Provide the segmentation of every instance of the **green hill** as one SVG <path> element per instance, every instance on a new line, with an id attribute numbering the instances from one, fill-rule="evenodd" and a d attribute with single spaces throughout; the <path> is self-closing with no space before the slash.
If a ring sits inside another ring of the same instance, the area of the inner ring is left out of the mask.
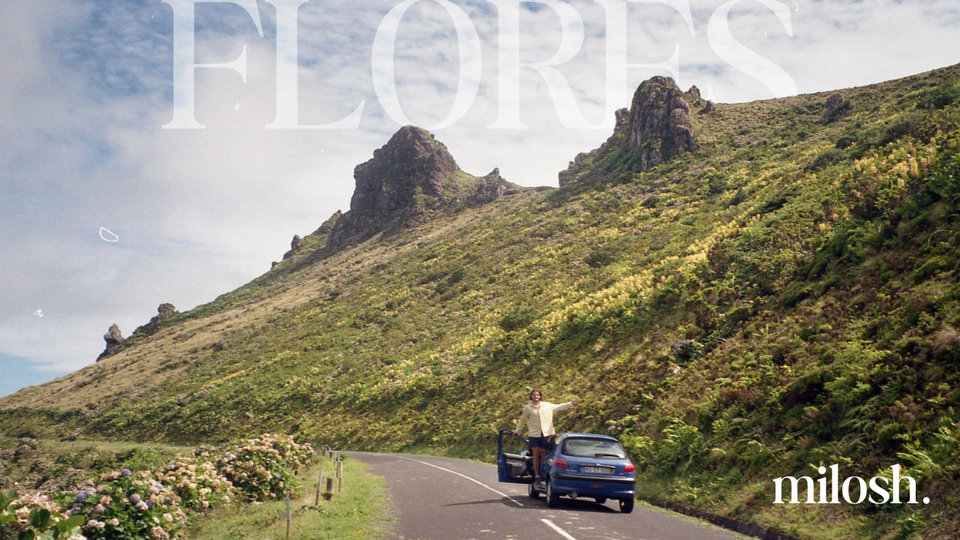
<path id="1" fill-rule="evenodd" d="M 960 65 L 870 87 L 743 104 L 711 104 L 659 77 L 643 84 L 604 146 L 573 161 L 556 189 L 518 188 L 494 173 L 478 179 L 461 171 L 441 143 L 422 130 L 405 127 L 358 172 L 352 210 L 327 222 L 271 271 L 238 290 L 131 337 L 101 361 L 71 375 L 0 399 L 0 428 L 6 434 L 196 443 L 224 441 L 244 434 L 274 429 L 341 448 L 430 452 L 490 458 L 494 433 L 514 424 L 529 387 L 541 387 L 548 402 L 581 396 L 583 404 L 557 419 L 561 429 L 606 432 L 620 436 L 638 463 L 643 494 L 811 538 L 951 538 L 959 530 L 960 382 Z M 931 505 L 773 505 L 773 477 L 815 475 L 817 466 L 837 463 L 845 476 L 871 477 L 899 462 L 915 477 Z"/>

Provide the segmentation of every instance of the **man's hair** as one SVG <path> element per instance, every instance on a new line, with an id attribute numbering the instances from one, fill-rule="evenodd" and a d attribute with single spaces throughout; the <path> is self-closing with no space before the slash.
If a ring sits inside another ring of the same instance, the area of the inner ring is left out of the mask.
<path id="1" fill-rule="evenodd" d="M 540 394 L 542 401 L 543 395 L 543 393 L 538 389 L 532 389 L 529 395 L 529 398 L 532 399 L 532 397 L 535 392 Z"/>

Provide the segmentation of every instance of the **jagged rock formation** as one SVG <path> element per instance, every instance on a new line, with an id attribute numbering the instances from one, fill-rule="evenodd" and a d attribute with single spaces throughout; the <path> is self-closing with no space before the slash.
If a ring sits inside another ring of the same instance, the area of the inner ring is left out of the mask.
<path id="1" fill-rule="evenodd" d="M 157 331 L 164 320 L 179 314 L 174 305 L 169 303 L 164 303 L 158 306 L 158 314 L 152 318 L 150 320 L 147 324 L 139 327 L 133 332 L 133 335 L 145 334 L 149 335 Z"/>
<path id="2" fill-rule="evenodd" d="M 291 242 L 291 249 L 283 255 L 283 260 L 286 260 L 291 257 L 302 248 L 302 238 L 298 235 L 294 235 L 294 236 Z"/>
<path id="3" fill-rule="evenodd" d="M 106 349 L 98 356 L 97 361 L 98 361 L 114 353 L 117 349 L 125 341 L 117 324 L 113 324 L 108 330 L 108 331 L 103 337 L 106 343 Z"/>
<path id="4" fill-rule="evenodd" d="M 617 149 L 627 148 L 640 153 L 639 159 L 635 160 L 632 170 L 640 172 L 646 171 L 676 156 L 695 150 L 699 147 L 693 132 L 688 99 L 697 107 L 704 103 L 698 88 L 693 85 L 687 93 L 682 92 L 671 79 L 657 76 L 641 83 L 634 95 L 631 108 L 616 110 L 616 122 L 613 135 L 599 148 L 589 153 L 581 153 L 569 164 L 568 169 L 559 173 L 558 178 L 561 187 L 576 181 L 591 170 L 589 158 L 598 158 Z M 715 105 L 707 100 L 701 113 L 712 113 Z"/>
<path id="5" fill-rule="evenodd" d="M 495 168 L 493 171 L 477 180 L 477 187 L 475 193 L 469 197 L 467 202 L 473 205 L 485 204 L 494 201 L 502 196 L 510 184 L 500 175 L 499 168 Z"/>
<path id="6" fill-rule="evenodd" d="M 822 121 L 824 124 L 828 124 L 843 118 L 850 110 L 852 106 L 850 102 L 845 100 L 840 94 L 834 94 L 828 98 L 824 106 L 824 111 Z"/>
<path id="7" fill-rule="evenodd" d="M 629 147 L 641 149 L 642 155 L 635 166 L 635 170 L 645 171 L 671 158 L 697 149 L 697 142 L 694 137 L 690 117 L 690 107 L 683 98 L 683 94 L 673 81 L 669 78 L 657 76 L 641 83 L 634 96 L 630 111 L 628 141 Z"/>
<path id="8" fill-rule="evenodd" d="M 430 133 L 422 129 L 409 126 L 400 129 L 385 146 L 375 151 L 373 159 L 356 167 L 354 174 L 356 185 L 349 211 L 338 218 L 330 231 L 326 246 L 334 248 L 364 240 L 380 232 L 395 232 L 409 219 L 441 208 L 450 203 L 471 203 L 478 204 L 492 201 L 500 196 L 509 184 L 496 171 L 480 179 L 463 172 L 445 146 Z"/>

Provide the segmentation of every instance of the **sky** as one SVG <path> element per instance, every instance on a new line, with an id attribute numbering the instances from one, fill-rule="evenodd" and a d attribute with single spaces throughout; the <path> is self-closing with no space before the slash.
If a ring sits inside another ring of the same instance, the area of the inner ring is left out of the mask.
<path id="1" fill-rule="evenodd" d="M 469 174 L 482 175 L 497 167 L 506 179 L 523 186 L 557 185 L 557 174 L 579 153 L 596 148 L 612 133 L 613 110 L 627 106 L 640 81 L 664 74 L 718 102 L 740 102 L 871 84 L 960 63 L 960 3 L 956 0 L 649 0 L 645 1 L 375 0 L 294 0 L 214 2 L 143 0 L 66 2 L 50 0 L 8 0 L 0 32 L 0 396 L 92 364 L 104 347 L 103 334 L 116 322 L 125 336 L 154 316 L 160 303 L 173 303 L 181 312 L 206 303 L 268 271 L 288 248 L 293 234 L 308 235 L 337 210 L 347 211 L 354 186 L 353 170 L 408 122 L 432 130 Z"/>

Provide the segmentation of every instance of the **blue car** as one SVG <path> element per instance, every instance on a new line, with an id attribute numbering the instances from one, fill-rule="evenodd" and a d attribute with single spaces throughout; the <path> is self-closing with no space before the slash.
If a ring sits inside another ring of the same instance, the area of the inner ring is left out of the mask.
<path id="1" fill-rule="evenodd" d="M 498 478 L 500 482 L 527 484 L 529 497 L 536 499 L 543 494 L 549 507 L 556 507 L 561 496 L 594 498 L 601 505 L 609 499 L 617 499 L 622 513 L 629 513 L 633 510 L 636 480 L 636 470 L 620 443 L 613 437 L 598 434 L 566 433 L 556 435 L 548 455 L 542 460 L 540 482 L 534 483 L 533 464 L 528 440 L 509 431 L 501 431 L 498 440 Z"/>

